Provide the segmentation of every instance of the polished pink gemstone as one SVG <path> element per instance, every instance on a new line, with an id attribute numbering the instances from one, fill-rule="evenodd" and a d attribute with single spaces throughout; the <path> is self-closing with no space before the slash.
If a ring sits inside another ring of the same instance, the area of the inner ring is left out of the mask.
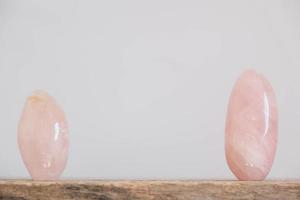
<path id="1" fill-rule="evenodd" d="M 277 141 L 278 119 L 278 114 L 275 95 L 270 83 L 261 75 L 252 70 L 250 70 L 243 73 L 236 82 L 231 95 L 229 103 L 226 123 L 225 138 L 225 146 L 227 162 L 231 170 L 239 180 L 264 180 L 271 168 L 275 156 Z"/>
<path id="2" fill-rule="evenodd" d="M 67 124 L 64 113 L 53 98 L 45 92 L 41 91 L 36 91 L 26 101 L 20 120 L 18 130 L 18 141 L 21 155 L 26 166 L 33 180 L 54 180 L 59 178 L 65 167 L 67 161 L 69 144 Z"/>

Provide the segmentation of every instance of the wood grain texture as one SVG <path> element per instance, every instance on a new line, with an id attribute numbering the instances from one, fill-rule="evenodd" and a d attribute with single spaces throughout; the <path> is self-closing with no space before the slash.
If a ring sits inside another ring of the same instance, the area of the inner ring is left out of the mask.
<path id="1" fill-rule="evenodd" d="M 0 199 L 11 200 L 39 200 L 43 199 L 56 200 L 56 199 L 63 200 L 75 199 L 80 200 L 84 199 L 99 200 L 125 200 L 129 199 L 134 200 L 152 200 L 156 199 L 161 200 L 179 200 L 183 199 L 188 200 L 246 200 L 266 200 L 270 199 L 275 200 L 289 200 L 300 199 L 300 181 L 262 181 L 258 182 L 224 181 L 75 181 L 40 182 L 25 180 L 2 180 L 0 183 Z"/>

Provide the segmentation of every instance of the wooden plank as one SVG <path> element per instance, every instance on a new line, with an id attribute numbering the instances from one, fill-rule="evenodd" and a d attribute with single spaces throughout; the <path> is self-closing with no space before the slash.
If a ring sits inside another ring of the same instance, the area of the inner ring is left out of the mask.
<path id="1" fill-rule="evenodd" d="M 11 200 L 39 200 L 43 199 L 56 200 L 56 199 L 63 200 L 75 199 L 80 200 L 84 199 L 99 200 L 125 200 L 129 199 L 136 200 L 152 200 L 156 199 L 167 200 L 180 199 L 189 200 L 255 200 L 289 200 L 300 199 L 300 181 L 255 181 L 251 182 L 235 181 L 95 181 L 85 181 L 77 180 L 69 181 L 43 182 L 24 180 L 2 180 L 0 183 L 0 199 Z"/>

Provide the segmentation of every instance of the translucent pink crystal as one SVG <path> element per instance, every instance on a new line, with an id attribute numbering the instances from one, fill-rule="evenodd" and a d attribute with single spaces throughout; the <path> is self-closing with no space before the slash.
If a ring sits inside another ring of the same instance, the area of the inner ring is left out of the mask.
<path id="1" fill-rule="evenodd" d="M 237 81 L 234 87 L 230 98 L 227 116 L 225 136 L 225 146 L 227 162 L 231 170 L 239 180 L 264 180 L 271 168 L 275 154 L 277 142 L 278 116 L 275 96 L 272 88 L 269 82 L 261 75 L 250 69 L 242 74 Z"/>
<path id="2" fill-rule="evenodd" d="M 57 104 L 53 97 L 52 97 L 45 92 L 40 91 L 36 91 L 26 101 L 20 120 L 18 130 L 18 141 L 21 155 L 26 166 L 31 176 L 35 180 L 54 180 L 59 178 L 65 167 L 67 161 L 69 144 L 67 124 L 64 113 Z"/>

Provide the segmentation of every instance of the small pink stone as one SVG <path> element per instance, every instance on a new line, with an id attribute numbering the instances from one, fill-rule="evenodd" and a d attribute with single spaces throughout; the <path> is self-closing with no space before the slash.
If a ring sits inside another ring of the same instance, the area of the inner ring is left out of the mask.
<path id="1" fill-rule="evenodd" d="M 26 101 L 20 120 L 18 130 L 18 142 L 21 155 L 26 166 L 33 180 L 54 180 L 59 178 L 65 168 L 68 156 L 69 141 L 67 124 L 64 113 L 53 98 L 45 92 L 41 91 L 36 91 Z"/>
<path id="2" fill-rule="evenodd" d="M 252 70 L 250 70 L 243 73 L 236 82 L 231 95 L 229 103 L 226 123 L 225 138 L 225 147 L 227 162 L 231 170 L 239 180 L 264 180 L 271 168 L 275 155 L 277 142 L 278 120 L 278 114 L 275 95 L 270 83 L 261 75 Z"/>

